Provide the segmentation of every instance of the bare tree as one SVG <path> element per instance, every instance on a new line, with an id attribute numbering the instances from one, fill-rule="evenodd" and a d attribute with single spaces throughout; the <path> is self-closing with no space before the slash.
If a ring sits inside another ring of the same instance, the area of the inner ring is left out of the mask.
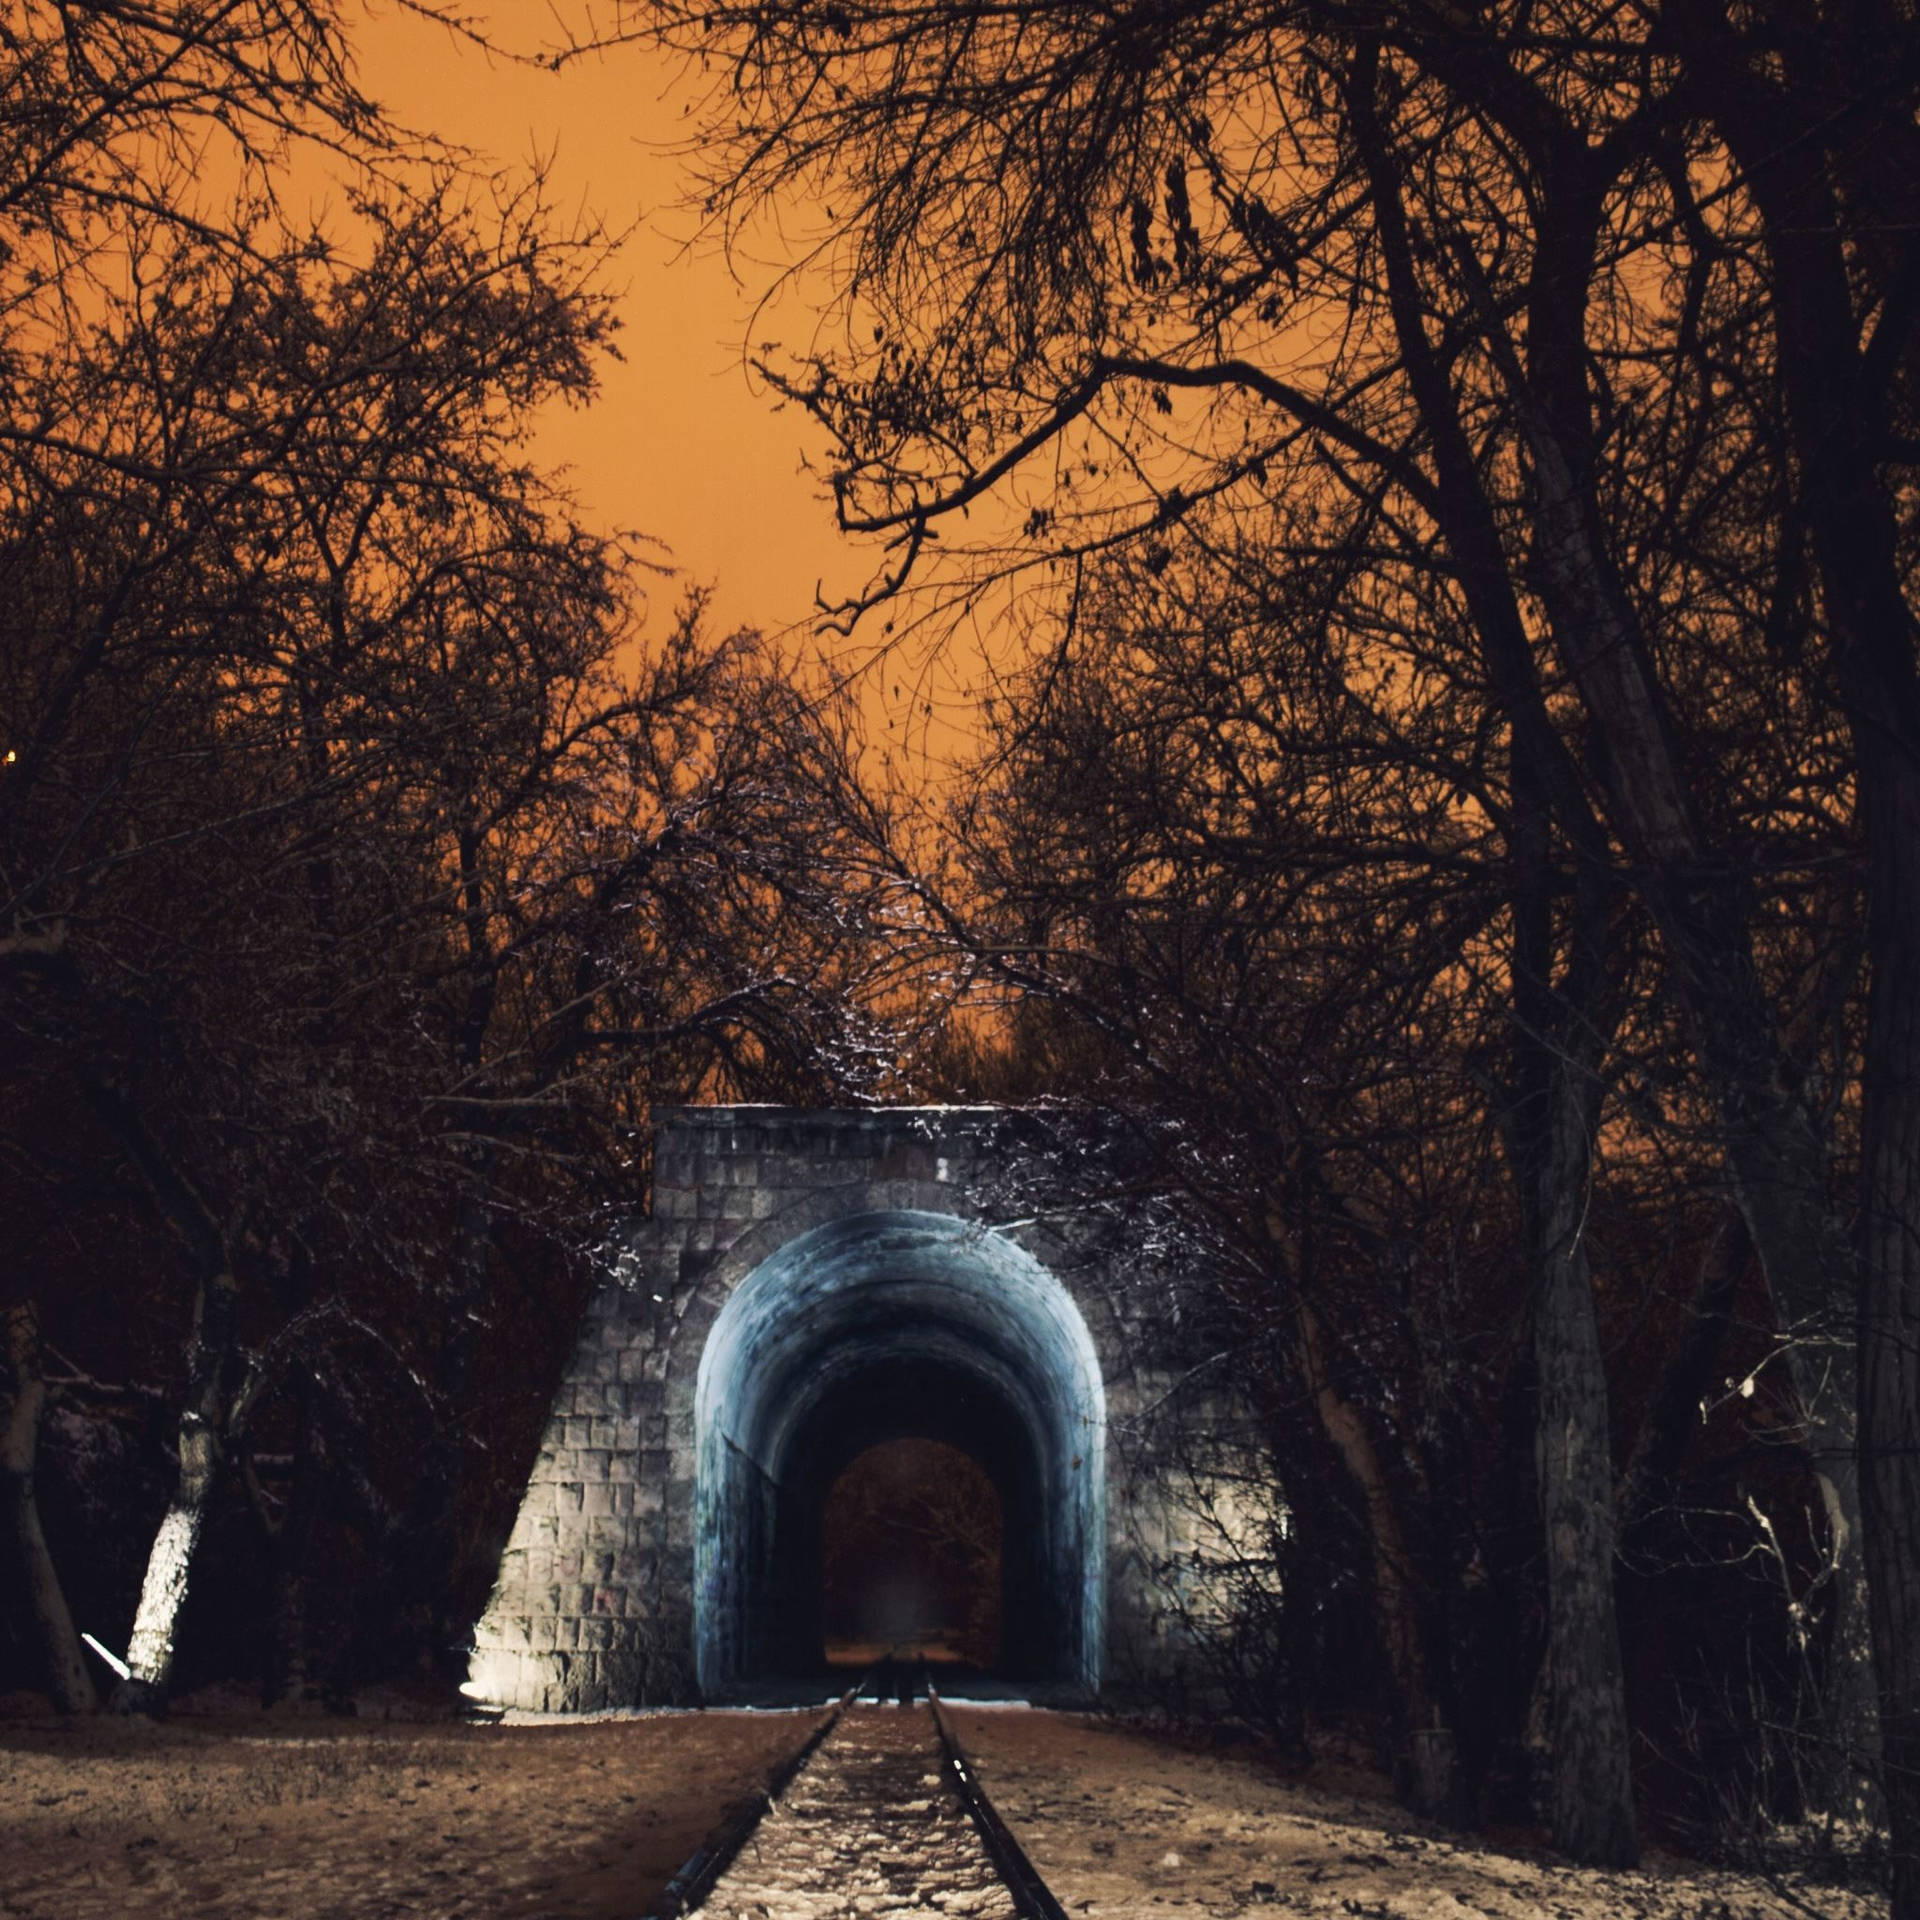
<path id="1" fill-rule="evenodd" d="M 192 1297 L 173 1495 L 150 1556 L 121 1702 L 163 1700 L 197 1543 L 233 1445 L 275 1564 L 297 1552 L 303 1525 L 281 1532 L 251 1436 L 318 1384 L 327 1345 L 378 1327 L 395 1347 L 417 1302 L 426 1395 L 441 1416 L 413 1497 L 418 1584 L 444 1601 L 444 1530 L 467 1430 L 464 1347 L 497 1282 L 491 1244 L 503 1218 L 586 1246 L 614 1205 L 630 1206 L 650 1098 L 717 1073 L 743 1085 L 811 1084 L 871 1068 L 849 1018 L 861 908 L 829 882 L 827 790 L 849 777 L 839 713 L 752 636 L 709 637 L 696 606 L 654 647 L 638 641 L 645 573 L 627 545 L 589 531 L 524 454 L 532 407 L 588 394 L 610 320 L 593 283 L 602 237 L 554 228 L 538 196 L 443 175 L 423 190 L 364 195 L 351 251 L 253 219 L 239 246 L 135 223 L 126 280 L 82 330 L 21 361 L 23 404 L 42 427 L 11 440 L 1 562 L 11 578 L 7 762 L 0 792 L 8 938 L 0 951 L 5 1016 L 19 1045 L 15 1125 L 76 1094 L 178 1255 L 144 1263 L 156 1286 L 177 1274 Z"/>
<path id="2" fill-rule="evenodd" d="M 8 1355 L 12 1384 L 7 1424 L 0 1442 L 0 1471 L 6 1482 L 10 1532 L 17 1561 L 22 1570 L 53 1697 L 63 1712 L 89 1711 L 98 1701 L 60 1579 L 41 1527 L 34 1479 L 40 1424 L 49 1397 L 41 1356 L 37 1316 L 32 1301 L 22 1299 L 8 1308 Z"/>
<path id="3" fill-rule="evenodd" d="M 1829 1490 L 1833 1550 L 1858 1617 L 1851 1336 L 1856 1264 L 1832 1174 L 1832 1120 L 1794 1065 L 1798 1013 L 1762 964 L 1766 930 L 1746 846 L 1726 836 L 1729 769 L 1699 751 L 1701 694 L 1772 669 L 1764 606 L 1711 593 L 1708 489 L 1721 487 L 1717 548 L 1756 547 L 1730 527 L 1740 457 L 1771 477 L 1739 505 L 1794 497 L 1768 408 L 1714 413 L 1728 383 L 1700 322 L 1777 306 L 1741 238 L 1747 162 L 1712 200 L 1689 185 L 1731 152 L 1702 82 L 1651 56 L 1644 30 L 1584 16 L 1545 36 L 1518 14 L 1466 25 L 1417 5 L 1361 22 L 1332 10 L 1255 15 L 1198 4 L 1118 13 L 1035 4 L 994 16 L 934 4 L 785 10 L 633 8 L 630 30 L 727 58 L 724 115 L 701 185 L 721 231 L 736 234 L 769 199 L 803 185 L 828 212 L 820 250 L 839 326 L 806 361 L 767 371 L 837 435 L 835 496 L 843 526 L 890 543 L 880 574 L 848 619 L 929 571 L 964 603 L 1030 570 L 1070 609 L 1075 560 L 1128 541 L 1148 551 L 1207 500 L 1251 523 L 1323 476 L 1377 508 L 1399 551 L 1430 544 L 1463 601 L 1526 782 L 1586 869 L 1624 868 L 1659 930 L 1715 1111 L 1729 1175 L 1792 1340 L 1809 1440 Z M 1860 28 L 1882 64 L 1812 63 L 1823 106 L 1839 87 L 1856 130 L 1892 108 L 1888 37 Z M 1763 535 L 1775 612 L 1805 635 L 1820 619 L 1793 590 L 1794 548 Z M 984 529 L 943 577 L 932 538 L 965 511 Z M 1884 563 L 1879 625 L 1910 672 L 1911 641 Z M 1831 266 L 1865 231 L 1831 209 L 1819 222 Z M 1575 1842 L 1596 1857 L 1620 1857 L 1631 1845 L 1618 1818 Z M 1886 482 L 1856 470 L 1848 498 L 1890 500 Z M 1563 1243 L 1564 1209 L 1542 1209 L 1543 1244 Z M 1558 1110 L 1569 1141 L 1585 1126 L 1577 1099 Z M 1912 890 L 1890 866 L 1878 887 L 1896 903 Z M 1890 1215 L 1870 1174 L 1863 1216 Z M 1541 701 L 1560 675 L 1578 708 Z M 1901 1123 L 1873 1121 L 1872 1139 L 1902 1139 Z M 1882 1701 L 1903 1698 L 1896 1654 Z"/>

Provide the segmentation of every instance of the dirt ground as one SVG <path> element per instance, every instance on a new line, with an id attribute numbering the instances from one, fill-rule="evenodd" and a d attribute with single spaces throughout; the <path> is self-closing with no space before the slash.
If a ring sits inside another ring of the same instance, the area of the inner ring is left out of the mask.
<path id="1" fill-rule="evenodd" d="M 0 1916 L 53 1920 L 192 1915 L 217 1920 L 634 1920 L 731 1804 L 807 1734 L 815 1714 L 712 1712 L 556 1726 L 277 1719 L 255 1713 L 176 1718 L 166 1723 L 0 1718 Z M 1402 1814 L 1369 1775 L 1329 1769 L 1302 1783 L 1282 1777 L 1256 1755 L 1201 1753 L 1080 1717 L 1008 1708 L 955 1709 L 956 1723 L 1000 1809 L 1074 1920 L 1193 1920 L 1300 1913 L 1461 1920 L 1880 1920 L 1887 1903 L 1864 1894 L 1768 1884 L 1654 1855 L 1641 1873 L 1606 1874 L 1569 1868 L 1544 1855 L 1463 1842 Z"/>
<path id="2" fill-rule="evenodd" d="M 1548 1856 L 1475 1844 L 1407 1816 L 1372 1777 L 1353 1770 L 1321 1769 L 1323 1780 L 1297 1784 L 1248 1755 L 1194 1753 L 1076 1716 L 956 1707 L 954 1724 L 997 1808 L 1069 1914 L 1103 1920 L 1197 1920 L 1232 1915 L 1394 1916 L 1396 1920 L 1656 1920 L 1885 1920 L 1885 1898 L 1804 1885 L 1787 1888 L 1650 1853 L 1639 1873 L 1609 1873 L 1571 1868 Z"/>
<path id="3" fill-rule="evenodd" d="M 177 1717 L 160 1725 L 114 1719 L 0 1721 L 0 1915 L 52 1920 L 161 1916 L 214 1920 L 457 1920 L 635 1920 L 733 1802 L 804 1738 L 815 1713 L 664 1715 L 570 1726 L 387 1723 L 329 1719 L 277 1721 L 266 1716 Z"/>

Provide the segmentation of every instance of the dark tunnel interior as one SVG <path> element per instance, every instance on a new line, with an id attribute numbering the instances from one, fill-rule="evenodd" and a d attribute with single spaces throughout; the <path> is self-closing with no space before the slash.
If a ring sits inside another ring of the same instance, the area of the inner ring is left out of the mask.
<path id="1" fill-rule="evenodd" d="M 941 1441 L 906 1437 L 867 1448 L 846 1466 L 827 1492 L 821 1526 L 821 1603 L 825 1653 L 830 1665 L 861 1669 L 891 1649 L 938 1662 L 961 1663 L 989 1671 L 999 1666 L 1003 1574 L 1001 1500 L 993 1481 L 971 1456 Z"/>
<path id="2" fill-rule="evenodd" d="M 707 1697 L 753 1697 L 754 1682 L 821 1672 L 832 1640 L 850 1643 L 887 1626 L 936 1626 L 967 1639 L 971 1661 L 1011 1680 L 1097 1686 L 1104 1564 L 1103 1393 L 1084 1325 L 1056 1281 L 1015 1246 L 953 1219 L 895 1212 L 838 1222 L 787 1244 L 736 1288 L 703 1353 L 697 1410 L 700 1440 L 696 1517 L 696 1644 Z M 998 1551 L 962 1550 L 963 1511 L 992 1515 Z M 923 1497 L 944 1455 L 946 1483 L 972 1485 L 971 1504 Z M 847 1527 L 851 1505 L 868 1504 L 865 1541 Z M 913 1510 L 932 1537 L 916 1546 L 905 1538 Z M 890 1558 L 881 1545 L 890 1527 L 897 1537 Z"/>
<path id="3" fill-rule="evenodd" d="M 992 1495 L 996 1534 L 996 1644 L 984 1664 L 1013 1678 L 1051 1674 L 1072 1627 L 1045 1562 L 1042 1464 L 1025 1420 L 993 1384 L 952 1361 L 887 1357 L 862 1366 L 834 1386 L 795 1436 L 782 1475 L 772 1553 L 778 1586 L 775 1616 L 786 1629 L 769 1649 L 776 1667 L 795 1673 L 820 1666 L 831 1623 L 827 1621 L 828 1522 L 835 1489 L 855 1463 L 891 1447 L 929 1446 L 985 1482 Z M 910 1479 L 901 1480 L 899 1518 L 912 1506 L 937 1509 L 944 1503 L 914 1498 Z"/>

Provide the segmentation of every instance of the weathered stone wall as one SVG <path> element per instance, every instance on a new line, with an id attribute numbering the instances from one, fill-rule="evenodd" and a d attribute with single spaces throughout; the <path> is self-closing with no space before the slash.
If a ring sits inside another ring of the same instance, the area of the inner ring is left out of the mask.
<path id="1" fill-rule="evenodd" d="M 694 1698 L 695 1398 L 702 1348 L 735 1288 L 783 1246 L 827 1223 L 903 1211 L 977 1221 L 1026 1253 L 1066 1288 L 1086 1325 L 1104 1389 L 1106 1422 L 1126 1442 L 1105 1451 L 1109 1670 L 1137 1674 L 1166 1645 L 1152 1552 L 1141 1550 L 1141 1513 L 1164 1514 L 1172 1485 L 1158 1493 L 1147 1411 L 1166 1400 L 1167 1360 L 1151 1350 L 1140 1277 L 1117 1275 L 1113 1254 L 1090 1254 L 1090 1235 L 1033 1204 L 1029 1181 L 1010 1220 L 1008 1166 L 1029 1149 L 1018 1122 L 992 1109 L 800 1110 L 723 1106 L 672 1110 L 659 1117 L 652 1216 L 610 1251 L 553 1410 L 475 1645 L 468 1690 L 477 1700 L 561 1712 Z"/>

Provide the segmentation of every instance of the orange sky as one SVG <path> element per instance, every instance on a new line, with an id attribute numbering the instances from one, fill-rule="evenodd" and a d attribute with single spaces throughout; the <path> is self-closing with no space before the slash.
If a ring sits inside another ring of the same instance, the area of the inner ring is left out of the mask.
<path id="1" fill-rule="evenodd" d="M 686 248 L 692 218 L 678 207 L 682 169 L 669 149 L 686 134 L 699 92 L 668 59 L 632 46 L 571 64 L 559 73 L 495 58 L 388 0 L 370 0 L 355 29 L 363 87 L 406 124 L 477 150 L 510 169 L 544 160 L 558 209 L 589 208 L 613 227 L 635 226 L 612 278 L 621 295 L 623 361 L 605 367 L 600 401 L 584 412 L 555 411 L 541 425 L 537 453 L 567 468 L 589 518 L 661 540 L 687 579 L 714 587 L 716 622 L 804 633 L 841 668 L 869 661 L 885 642 L 883 617 L 872 616 L 853 639 L 816 633 L 815 589 L 831 600 L 849 595 L 869 580 L 877 550 L 841 540 L 820 477 L 801 468 L 808 454 L 824 462 L 826 438 L 796 411 L 780 410 L 746 370 L 742 341 L 803 343 L 812 323 L 796 299 L 755 320 L 753 303 L 775 276 L 771 234 L 738 279 L 712 248 Z M 870 744 L 910 787 L 973 755 L 985 661 L 1008 657 L 1011 632 L 1004 610 L 933 640 L 924 635 L 861 679 Z M 475 13 L 502 44 L 529 51 L 553 42 L 555 10 L 585 18 L 585 0 L 499 0 Z"/>
<path id="2" fill-rule="evenodd" d="M 779 629 L 807 618 L 822 577 L 830 594 L 850 591 L 865 575 L 860 556 L 839 541 L 817 478 L 799 470 L 803 454 L 825 444 L 804 419 L 753 390 L 740 353 L 753 298 L 711 252 L 688 258 L 665 229 L 687 230 L 669 211 L 679 188 L 678 167 L 662 149 L 680 133 L 687 89 L 671 93 L 673 68 L 634 48 L 552 73 L 492 60 L 418 17 L 389 6 L 364 18 L 357 31 L 364 87 L 406 122 L 477 149 L 512 167 L 549 157 L 556 204 L 569 212 L 584 202 L 616 227 L 647 219 L 622 252 L 614 283 L 623 290 L 622 363 L 605 368 L 602 400 L 585 413 L 556 412 L 542 425 L 539 453 L 571 467 L 576 489 L 594 518 L 656 536 L 690 578 L 716 586 L 718 619 Z M 520 8 L 498 7 L 502 35 L 517 35 Z M 543 8 L 524 6 L 529 37 L 546 32 Z"/>

